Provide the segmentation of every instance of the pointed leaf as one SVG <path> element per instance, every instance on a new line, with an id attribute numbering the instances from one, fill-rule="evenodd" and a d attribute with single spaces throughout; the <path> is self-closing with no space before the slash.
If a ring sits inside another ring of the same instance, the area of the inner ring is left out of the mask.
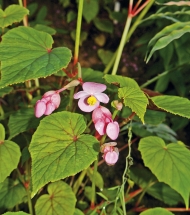
<path id="1" fill-rule="evenodd" d="M 64 111 L 63 112 L 55 113 L 46 117 L 41 121 L 39 126 L 33 136 L 29 149 L 32 159 L 32 178 L 34 195 L 42 186 L 51 181 L 55 181 L 75 174 L 82 170 L 87 168 L 97 157 L 99 150 L 99 146 L 98 142 L 96 138 L 90 135 L 86 134 L 81 134 L 86 130 L 86 125 L 83 116 L 78 114 Z"/>
<path id="2" fill-rule="evenodd" d="M 40 197 L 37 201 L 35 206 L 36 214 L 37 215 L 43 215 L 41 214 L 48 215 L 53 215 L 57 214 L 66 215 L 71 215 L 73 214 L 75 210 L 75 206 L 76 200 L 75 196 L 70 186 L 65 183 L 66 182 L 61 181 L 57 181 L 48 185 L 48 193 L 50 194 L 45 194 L 41 196 Z"/>
<path id="3" fill-rule="evenodd" d="M 10 174 L 17 166 L 18 165 L 21 154 L 19 146 L 15 143 L 11 141 L 5 140 L 0 142 L 0 182 L 3 182 L 7 176 L 11 175 Z"/>
<path id="4" fill-rule="evenodd" d="M 5 130 L 3 125 L 1 123 L 0 126 L 0 143 L 4 141 L 5 137 Z"/>
<path id="5" fill-rule="evenodd" d="M 160 208 L 159 207 L 155 208 L 146 210 L 139 214 L 142 215 L 175 215 L 173 213 L 163 208 Z"/>
<path id="6" fill-rule="evenodd" d="M 2 215 L 30 215 L 30 214 L 20 211 L 18 212 L 7 212 Z"/>
<path id="7" fill-rule="evenodd" d="M 176 39 L 180 38 L 182 36 L 186 33 L 190 32 L 190 28 L 189 24 L 190 22 L 178 22 L 176 23 L 175 23 L 166 27 L 157 34 L 151 40 L 148 45 L 148 48 L 150 48 L 150 46 L 153 46 L 150 52 L 146 58 L 146 61 L 147 63 L 155 51 L 161 49 L 165 47 L 171 42 Z"/>
<path id="8" fill-rule="evenodd" d="M 84 213 L 80 210 L 77 208 L 75 208 L 74 215 L 84 215 Z"/>
<path id="9" fill-rule="evenodd" d="M 9 139 L 11 139 L 18 134 L 28 130 L 32 128 L 37 128 L 38 124 L 39 126 L 40 119 L 35 117 L 34 114 L 34 108 L 23 108 L 10 115 L 9 122 L 8 121 L 8 126 L 10 131 L 10 135 Z"/>
<path id="10" fill-rule="evenodd" d="M 164 182 L 170 186 L 180 194 L 183 198 L 185 202 L 187 209 L 189 204 L 189 197 L 190 189 L 188 185 L 190 184 L 190 151 L 183 146 L 175 143 L 173 143 L 166 145 L 162 139 L 158 137 L 145 137 L 140 140 L 139 147 L 145 165 L 153 172 L 160 182 Z"/>
<path id="11" fill-rule="evenodd" d="M 4 87 L 10 84 L 21 82 L 35 78 L 46 77 L 54 73 L 67 66 L 71 58 L 71 52 L 68 48 L 62 47 L 52 49 L 53 40 L 51 36 L 44 32 L 38 31 L 34 29 L 29 27 L 25 27 L 21 26 L 13 29 L 9 31 L 2 37 L 2 41 L 0 45 L 0 53 L 1 67 L 2 71 L 1 78 L 0 87 Z"/>
<path id="12" fill-rule="evenodd" d="M 12 181 L 14 180 L 10 179 L 7 178 L 4 182 L 0 183 L 0 208 L 8 208 L 6 209 L 12 208 L 17 205 L 22 203 L 24 200 L 24 196 L 25 198 L 27 194 L 25 189 L 23 185 L 17 181 Z"/>
<path id="13" fill-rule="evenodd" d="M 144 93 L 139 89 L 141 88 L 123 87 L 121 88 L 119 88 L 118 93 L 119 98 L 124 100 L 125 107 L 126 106 L 127 106 L 132 109 L 132 111 L 136 113 L 144 124 L 144 116 L 146 111 L 147 103 L 148 105 L 148 100 Z"/>
<path id="14" fill-rule="evenodd" d="M 108 75 L 107 73 L 104 77 L 107 82 L 111 84 L 114 84 L 120 87 L 126 87 L 139 88 L 139 86 L 135 80 L 131 78 L 126 77 L 117 75 Z"/>
<path id="15" fill-rule="evenodd" d="M 22 21 L 23 17 L 28 14 L 29 14 L 29 11 L 25 8 L 21 6 L 17 5 L 12 5 L 8 6 L 5 10 L 4 12 L 1 8 L 0 11 L 0 27 L 4 28 L 8 26 L 13 24 L 13 23 Z"/>
<path id="16" fill-rule="evenodd" d="M 114 30 L 113 24 L 110 20 L 106 19 L 100 19 L 96 17 L 93 21 L 95 26 L 97 26 L 95 27 L 101 31 L 106 32 L 111 34 L 112 32 L 113 34 L 113 28 Z"/>
<path id="17" fill-rule="evenodd" d="M 151 99 L 157 107 L 158 107 L 170 113 L 184 117 L 189 118 L 190 118 L 190 100 L 189 100 L 186 98 L 184 98 L 176 96 L 171 96 L 165 95 L 163 96 L 159 96 L 151 97 Z"/>

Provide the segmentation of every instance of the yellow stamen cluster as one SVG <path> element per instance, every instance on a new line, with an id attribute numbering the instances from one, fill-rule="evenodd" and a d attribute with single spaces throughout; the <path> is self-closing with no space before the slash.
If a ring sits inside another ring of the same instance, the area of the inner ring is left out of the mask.
<path id="1" fill-rule="evenodd" d="M 94 96 L 90 96 L 89 98 L 88 96 L 87 102 L 90 106 L 94 105 L 97 101 L 97 100 Z"/>

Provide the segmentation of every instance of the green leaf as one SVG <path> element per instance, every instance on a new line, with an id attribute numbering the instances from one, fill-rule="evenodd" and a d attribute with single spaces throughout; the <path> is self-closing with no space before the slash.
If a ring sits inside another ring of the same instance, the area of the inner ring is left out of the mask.
<path id="1" fill-rule="evenodd" d="M 35 117 L 34 114 L 34 108 L 24 108 L 17 111 L 12 114 L 11 113 L 9 120 L 8 125 L 10 132 L 9 140 L 10 139 L 11 139 L 20 133 L 21 133 L 28 130 L 32 128 L 37 128 L 38 124 L 39 126 L 40 119 Z"/>
<path id="2" fill-rule="evenodd" d="M 3 125 L 1 123 L 0 126 L 0 145 L 2 141 L 3 142 L 5 138 L 5 129 Z"/>
<path id="3" fill-rule="evenodd" d="M 104 184 L 103 178 L 102 177 L 100 173 L 96 171 L 94 174 L 94 171 L 90 168 L 87 169 L 87 174 L 91 181 L 95 180 L 93 181 L 95 181 L 95 185 L 101 190 L 103 190 Z"/>
<path id="4" fill-rule="evenodd" d="M 45 194 L 41 196 L 40 196 L 35 205 L 36 215 L 40 215 L 44 214 L 49 215 L 61 214 L 62 215 L 71 215 L 74 213 L 76 200 L 75 196 L 70 186 L 64 182 L 62 181 L 59 181 L 49 184 L 47 189 L 49 194 Z"/>
<path id="5" fill-rule="evenodd" d="M 2 35 L 2 41 L 0 45 L 0 53 L 1 67 L 2 71 L 1 78 L 0 87 L 4 87 L 10 84 L 21 82 L 36 78 L 46 77 L 54 73 L 67 66 L 71 58 L 71 51 L 65 47 L 61 47 L 52 49 L 52 45 L 53 41 L 52 36 L 44 32 L 38 31 L 34 29 L 29 27 L 28 28 L 22 26 L 8 31 L 3 37 Z"/>
<path id="6" fill-rule="evenodd" d="M 127 86 L 129 87 L 123 87 L 118 89 L 118 95 L 120 99 L 123 99 L 125 107 L 126 106 L 127 106 L 132 109 L 132 111 L 136 113 L 144 124 L 144 116 L 146 111 L 147 103 L 148 105 L 148 100 L 144 93 L 139 89 L 141 88 L 134 88 Z"/>
<path id="7" fill-rule="evenodd" d="M 7 212 L 2 215 L 30 215 L 30 214 L 20 211 L 18 212 Z"/>
<path id="8" fill-rule="evenodd" d="M 190 25 L 189 27 L 190 22 L 178 22 L 173 24 L 172 24 L 168 26 L 163 29 L 152 38 L 148 45 L 148 48 L 149 50 L 152 45 L 152 48 L 149 54 L 146 55 L 146 61 L 147 63 L 155 51 L 159 50 L 165 47 L 171 42 L 179 38 L 185 34 L 186 33 L 190 32 Z"/>
<path id="9" fill-rule="evenodd" d="M 94 70 L 90 68 L 82 68 L 82 75 L 83 81 L 88 82 L 86 81 L 92 82 L 90 81 L 101 83 L 105 83 L 104 79 L 103 78 L 103 73 L 99 71 Z"/>
<path id="10" fill-rule="evenodd" d="M 84 17 L 88 24 L 89 22 L 90 24 L 90 21 L 94 19 L 97 15 L 99 10 L 99 2 L 96 0 L 84 0 L 83 11 L 83 15 Z"/>
<path id="11" fill-rule="evenodd" d="M 99 151 L 99 144 L 96 138 L 90 135 L 86 134 L 81 134 L 86 130 L 86 125 L 83 116 L 79 114 L 62 111 L 64 112 L 55 113 L 44 118 L 41 122 L 33 136 L 29 149 L 32 159 L 32 174 L 33 190 L 34 194 L 43 186 L 47 183 L 51 181 L 55 181 L 75 174 L 88 167 L 93 161 L 97 159 L 97 155 Z"/>
<path id="12" fill-rule="evenodd" d="M 18 165 L 21 154 L 19 146 L 15 143 L 11 141 L 5 140 L 0 142 L 0 182 L 3 182 L 7 176 L 11 175 L 10 174 L 17 166 Z"/>
<path id="13" fill-rule="evenodd" d="M 163 208 L 160 208 L 159 207 L 155 208 L 146 210 L 139 214 L 142 215 L 175 215 L 173 213 Z"/>
<path id="14" fill-rule="evenodd" d="M 107 82 L 111 84 L 117 85 L 117 86 L 122 87 L 126 87 L 139 88 L 140 90 L 139 86 L 136 81 L 131 78 L 126 77 L 117 75 L 110 75 L 106 74 L 104 77 L 106 81 Z"/>
<path id="15" fill-rule="evenodd" d="M 54 35 L 56 32 L 56 30 L 48 26 L 40 24 L 36 24 L 34 27 L 34 29 L 45 32 L 49 34 Z"/>
<path id="16" fill-rule="evenodd" d="M 99 18 L 95 18 L 93 21 L 95 26 L 97 26 L 95 27 L 101 31 L 106 32 L 112 34 L 113 32 L 113 28 L 114 30 L 113 24 L 110 20 L 100 19 Z"/>
<path id="17" fill-rule="evenodd" d="M 84 215 L 84 213 L 80 210 L 77 208 L 75 208 L 74 215 Z"/>
<path id="18" fill-rule="evenodd" d="M 106 65 L 110 62 L 110 61 L 112 58 L 114 53 L 108 50 L 100 49 L 98 51 L 98 55 L 101 60 L 105 66 Z"/>
<path id="19" fill-rule="evenodd" d="M 186 98 L 184 98 L 176 96 L 171 96 L 165 95 L 163 96 L 159 96 L 151 97 L 151 99 L 156 106 L 170 113 L 184 117 L 189 118 L 190 118 L 190 101 Z"/>
<path id="20" fill-rule="evenodd" d="M 142 155 L 143 160 L 145 165 L 153 172 L 160 182 L 163 182 L 167 184 L 172 188 L 178 192 L 183 198 L 185 203 L 187 209 L 189 205 L 189 197 L 190 189 L 188 185 L 190 184 L 190 165 L 189 167 L 190 159 L 190 151 L 183 146 L 175 143 L 173 143 L 166 145 L 162 139 L 158 137 L 147 137 L 141 139 L 139 145 L 139 149 Z"/>
<path id="21" fill-rule="evenodd" d="M 83 31 L 82 31 L 80 35 L 80 46 L 82 46 L 82 43 L 87 39 L 88 33 Z M 73 30 L 71 33 L 71 37 L 75 42 L 76 38 L 76 30 Z"/>
<path id="22" fill-rule="evenodd" d="M 69 11 L 67 15 L 67 23 L 69 23 L 74 20 L 75 20 L 77 16 L 76 12 L 72 11 Z"/>
<path id="23" fill-rule="evenodd" d="M 6 95 L 13 91 L 13 88 L 11 87 L 6 87 L 2 89 L 0 89 L 0 97 L 2 98 Z"/>
<path id="24" fill-rule="evenodd" d="M 12 208 L 17 205 L 22 203 L 27 195 L 26 191 L 23 185 L 17 181 L 13 181 L 12 179 L 8 179 L 8 178 L 3 181 L 5 182 L 0 183 L 0 208 L 8 208 L 6 209 Z"/>
<path id="25" fill-rule="evenodd" d="M 4 12 L 1 8 L 0 11 L 0 27 L 4 28 L 8 26 L 13 24 L 13 23 L 22 21 L 23 17 L 28 14 L 29 14 L 29 11 L 25 8 L 21 6 L 17 5 L 12 5 L 8 6 L 5 10 Z"/>

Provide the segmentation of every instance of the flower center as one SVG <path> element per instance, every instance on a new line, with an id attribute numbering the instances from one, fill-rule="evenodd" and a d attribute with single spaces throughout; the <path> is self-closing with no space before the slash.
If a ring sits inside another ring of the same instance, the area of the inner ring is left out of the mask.
<path id="1" fill-rule="evenodd" d="M 89 98 L 88 96 L 87 103 L 91 106 L 93 106 L 97 101 L 97 100 L 94 96 L 90 96 Z"/>

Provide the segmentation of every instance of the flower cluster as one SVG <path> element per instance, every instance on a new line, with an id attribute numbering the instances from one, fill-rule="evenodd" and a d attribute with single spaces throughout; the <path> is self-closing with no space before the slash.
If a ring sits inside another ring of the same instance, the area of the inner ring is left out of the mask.
<path id="1" fill-rule="evenodd" d="M 117 138 L 119 134 L 119 126 L 118 122 L 117 122 L 112 119 L 112 115 L 111 113 L 107 108 L 100 105 L 100 102 L 105 103 L 105 104 L 109 102 L 109 98 L 106 94 L 101 92 L 106 91 L 106 85 L 92 82 L 87 82 L 82 85 L 83 91 L 80 91 L 74 95 L 74 99 L 79 99 L 78 104 L 79 107 L 82 111 L 87 112 L 92 112 L 92 120 L 95 126 L 96 131 L 100 134 L 98 135 L 103 135 L 107 134 L 108 137 L 112 140 L 118 139 Z M 102 149 L 100 150 L 104 153 L 103 157 L 106 162 L 108 165 L 112 165 L 116 163 L 118 159 L 119 154 L 118 149 L 114 146 L 118 143 L 112 142 L 104 144 Z"/>

